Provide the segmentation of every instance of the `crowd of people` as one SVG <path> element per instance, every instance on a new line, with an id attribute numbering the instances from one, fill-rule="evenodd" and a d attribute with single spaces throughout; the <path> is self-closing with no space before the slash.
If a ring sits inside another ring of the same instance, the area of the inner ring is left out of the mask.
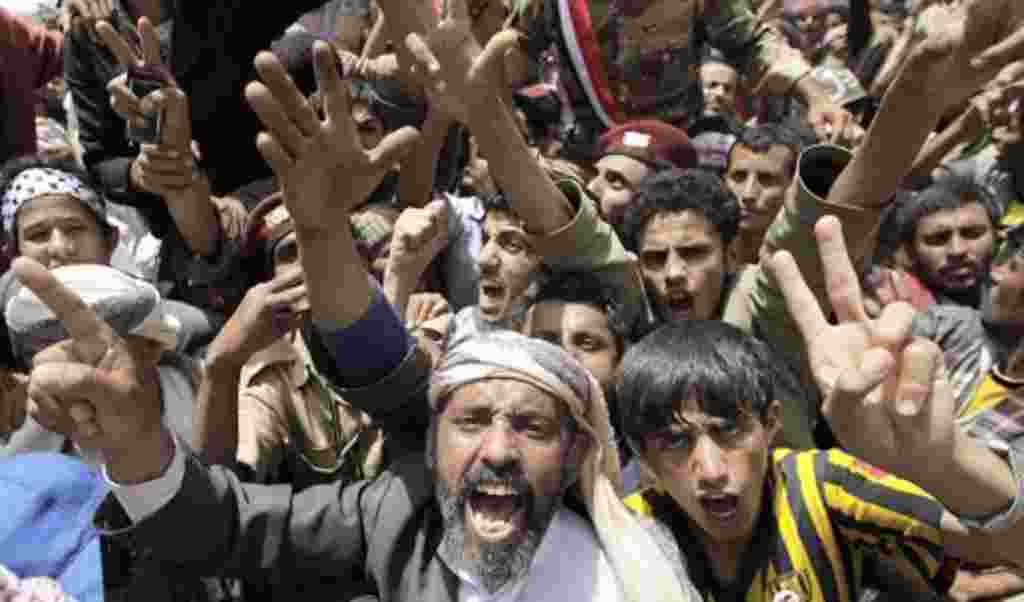
<path id="1" fill-rule="evenodd" d="M 0 7 L 0 215 L 3 227 L 0 311 L 0 602 L 252 602 L 299 597 L 360 601 L 532 602 L 546 600 L 813 602 L 1024 600 L 1024 4 L 1016 0 L 307 0 L 247 4 L 233 0 L 28 0 Z"/>

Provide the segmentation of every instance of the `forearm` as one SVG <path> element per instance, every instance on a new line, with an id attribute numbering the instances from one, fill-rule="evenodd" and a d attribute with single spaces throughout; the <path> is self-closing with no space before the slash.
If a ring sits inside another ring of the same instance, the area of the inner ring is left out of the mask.
<path id="1" fill-rule="evenodd" d="M 913 63 L 909 63 L 883 98 L 881 107 L 864 140 L 849 165 L 840 175 L 827 197 L 831 203 L 869 208 L 884 206 L 898 188 L 924 142 L 939 120 L 945 108 L 935 101 L 934 82 L 928 82 L 927 73 L 914 70 Z"/>
<path id="2" fill-rule="evenodd" d="M 902 470 L 900 476 L 916 483 L 930 493 L 952 513 L 961 518 L 990 517 L 1004 512 L 1009 509 L 1016 496 L 1017 485 L 1012 471 L 1007 462 L 977 440 L 972 438 L 961 429 L 956 427 L 953 461 L 941 464 L 922 460 Z"/>
<path id="3" fill-rule="evenodd" d="M 356 322 L 365 314 L 370 306 L 373 294 L 362 258 L 358 255 L 346 214 L 345 219 L 333 220 L 334 228 L 311 228 L 297 227 L 296 232 L 302 255 L 302 264 L 306 277 L 307 292 L 312 316 L 315 321 L 330 324 L 336 328 L 344 328 Z"/>
<path id="4" fill-rule="evenodd" d="M 506 196 L 517 215 L 525 222 L 527 230 L 536 234 L 545 234 L 557 231 L 569 223 L 573 215 L 571 204 L 547 175 L 532 155 L 505 103 L 495 93 L 487 101 L 478 103 L 470 111 L 470 128 L 475 136 L 482 154 L 488 158 L 491 175 Z"/>
<path id="5" fill-rule="evenodd" d="M 399 317 L 405 317 L 409 301 L 416 288 L 416 279 L 398 270 L 393 270 L 390 264 L 384 276 L 384 281 L 382 286 L 384 295 L 394 308 Z"/>
<path id="6" fill-rule="evenodd" d="M 441 150 L 445 143 L 452 121 L 434 110 L 430 110 L 421 132 L 420 142 L 401 164 L 398 186 L 398 198 L 402 207 L 423 207 L 429 202 L 433 194 L 435 173 Z"/>
<path id="7" fill-rule="evenodd" d="M 194 253 L 204 257 L 210 257 L 216 254 L 221 245 L 223 235 L 218 213 L 210 197 L 211 192 L 209 181 L 201 175 L 190 187 L 176 194 L 169 194 L 164 197 L 165 202 L 177 228 L 183 239 Z"/>
<path id="8" fill-rule="evenodd" d="M 195 406 L 193 447 L 206 464 L 232 466 L 237 456 L 239 427 L 238 422 L 238 392 L 242 362 L 228 358 L 216 351 L 218 344 L 216 339 L 211 345 Z"/>
<path id="9" fill-rule="evenodd" d="M 969 109 L 962 114 L 951 124 L 941 132 L 928 139 L 915 159 L 907 177 L 911 180 L 929 177 L 934 169 L 939 166 L 943 159 L 958 145 L 964 142 L 969 142 L 982 133 L 984 126 L 977 112 Z"/>

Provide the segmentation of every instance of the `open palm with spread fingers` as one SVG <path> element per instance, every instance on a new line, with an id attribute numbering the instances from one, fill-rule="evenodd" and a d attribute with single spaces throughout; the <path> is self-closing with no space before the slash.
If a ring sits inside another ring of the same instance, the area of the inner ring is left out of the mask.
<path id="1" fill-rule="evenodd" d="M 258 115 L 265 129 L 257 138 L 257 146 L 279 180 L 291 215 L 299 231 L 334 231 L 348 219 L 348 212 L 365 201 L 400 157 L 408 151 L 419 135 L 415 128 L 406 127 L 388 135 L 373 149 L 364 149 L 350 111 L 348 85 L 338 74 L 336 57 L 327 43 L 317 42 L 314 47 L 315 66 L 323 112 L 321 117 L 291 79 L 273 53 L 261 52 L 255 59 L 256 68 L 262 81 L 250 83 L 245 90 L 248 101 Z"/>
<path id="2" fill-rule="evenodd" d="M 28 387 L 28 396 L 33 417 L 46 427 L 71 437 L 84 449 L 100 451 L 110 466 L 116 466 L 139 450 L 140 442 L 159 440 L 162 430 L 161 392 L 155 369 L 161 350 L 155 343 L 136 337 L 122 338 L 75 293 L 67 288 L 44 266 L 33 260 L 22 257 L 15 260 L 12 269 L 18 280 L 46 305 L 61 322 L 70 338 L 38 353 L 35 357 Z"/>
<path id="3" fill-rule="evenodd" d="M 867 318 L 858 279 L 847 251 L 838 219 L 828 216 L 818 222 L 815 231 L 826 278 L 828 295 L 838 323 L 831 324 L 804 280 L 791 255 L 786 252 L 777 253 L 768 264 L 782 290 L 788 310 L 801 333 L 814 378 L 824 397 L 823 412 L 839 441 L 855 455 L 912 481 L 930 467 L 938 469 L 952 461 L 957 440 L 952 386 L 948 383 L 941 350 L 933 342 L 910 337 L 915 311 L 909 304 L 899 302 L 888 305 L 877 319 Z"/>
<path id="4" fill-rule="evenodd" d="M 495 94 L 504 80 L 504 56 L 519 42 L 518 34 L 510 30 L 500 31 L 482 46 L 473 33 L 473 22 L 465 0 L 443 0 L 440 17 L 436 22 L 418 24 L 417 31 L 404 32 L 407 48 L 416 62 L 416 68 L 432 106 L 464 123 L 469 119 L 468 112 L 476 108 L 493 110 Z M 404 3 L 399 0 L 385 0 L 379 3 L 389 22 L 398 20 Z"/>

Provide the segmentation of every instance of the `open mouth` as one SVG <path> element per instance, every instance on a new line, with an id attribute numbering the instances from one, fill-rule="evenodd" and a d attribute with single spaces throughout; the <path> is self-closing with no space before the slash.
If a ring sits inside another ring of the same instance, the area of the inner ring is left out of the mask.
<path id="1" fill-rule="evenodd" d="M 498 542 L 507 540 L 516 533 L 521 531 L 525 515 L 526 497 L 510 485 L 502 484 L 480 484 L 467 496 L 467 522 L 480 539 L 490 542 Z"/>
<path id="2" fill-rule="evenodd" d="M 693 297 L 687 294 L 670 294 L 666 299 L 665 305 L 672 319 L 684 319 L 690 317 L 693 310 Z"/>
<path id="3" fill-rule="evenodd" d="M 493 312 L 499 308 L 505 297 L 505 287 L 499 283 L 491 282 L 481 282 L 479 286 L 478 304 L 482 310 L 486 312 L 489 310 Z"/>
<path id="4" fill-rule="evenodd" d="M 738 512 L 738 497 L 731 494 L 714 494 L 700 497 L 700 503 L 705 513 L 709 516 L 719 521 L 725 522 L 733 520 L 736 516 Z"/>

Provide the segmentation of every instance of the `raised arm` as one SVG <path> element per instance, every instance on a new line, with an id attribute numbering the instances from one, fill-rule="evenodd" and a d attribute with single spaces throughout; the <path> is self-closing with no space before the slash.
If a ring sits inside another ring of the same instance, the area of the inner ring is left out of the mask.
<path id="1" fill-rule="evenodd" d="M 472 34 L 472 23 L 468 14 L 455 9 L 465 4 L 446 1 L 439 23 L 432 15 L 427 20 L 413 24 L 413 29 L 403 31 L 396 28 L 407 3 L 396 0 L 385 0 L 379 4 L 397 34 L 408 35 L 408 46 L 423 71 L 428 74 L 427 93 L 432 103 L 456 107 L 477 140 L 481 153 L 489 158 L 489 171 L 531 233 L 540 234 L 555 232 L 569 223 L 574 214 L 572 205 L 533 157 L 504 101 L 502 69 L 504 58 L 518 43 L 518 34 L 511 31 L 498 32 L 483 49 Z"/>
<path id="2" fill-rule="evenodd" d="M 236 461 L 240 428 L 238 414 L 239 385 L 241 370 L 254 354 L 299 327 L 302 321 L 307 315 L 305 283 L 301 269 L 296 268 L 285 272 L 271 280 L 252 287 L 207 350 L 204 374 L 199 390 L 194 417 L 194 449 L 206 463 L 232 466 Z"/>
<path id="3" fill-rule="evenodd" d="M 914 309 L 901 301 L 887 306 L 877 321 L 866 317 L 860 288 L 838 223 L 834 218 L 824 218 L 815 228 L 829 287 L 828 293 L 839 324 L 830 324 L 789 253 L 779 253 L 769 262 L 807 349 L 811 368 L 824 399 L 823 412 L 841 444 L 852 454 L 926 489 L 949 511 L 942 519 L 945 545 L 953 556 L 981 562 L 1010 562 L 1019 565 L 1024 559 L 1024 551 L 1005 534 L 979 527 L 1010 509 L 1016 498 L 1017 486 L 1013 469 L 980 441 L 973 440 L 955 421 L 955 397 L 945 369 L 941 349 L 932 341 L 910 338 Z M 1020 534 L 1020 522 L 1008 528 Z"/>

